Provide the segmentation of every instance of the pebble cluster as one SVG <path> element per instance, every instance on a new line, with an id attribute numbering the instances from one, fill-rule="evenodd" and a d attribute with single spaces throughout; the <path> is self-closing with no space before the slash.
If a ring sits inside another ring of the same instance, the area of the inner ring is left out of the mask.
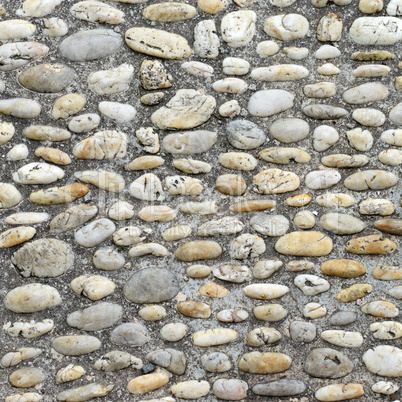
<path id="1" fill-rule="evenodd" d="M 0 6 L 0 146 L 2 160 L 0 178 L 2 297 L 0 394 L 6 402 L 86 401 L 101 397 L 106 401 L 285 401 L 398 400 L 402 370 L 401 328 L 402 270 L 400 263 L 402 130 L 402 0 L 199 0 L 188 3 L 139 0 L 4 0 Z"/>

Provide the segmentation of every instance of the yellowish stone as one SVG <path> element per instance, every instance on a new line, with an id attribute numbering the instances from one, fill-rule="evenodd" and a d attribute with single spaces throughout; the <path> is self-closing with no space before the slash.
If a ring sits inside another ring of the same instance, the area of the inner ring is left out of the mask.
<path id="1" fill-rule="evenodd" d="M 342 302 L 345 303 L 351 302 L 364 297 L 367 293 L 371 293 L 373 291 L 373 287 L 371 285 L 367 284 L 354 284 L 348 288 L 344 289 L 337 294 L 336 298 Z"/>
<path id="2" fill-rule="evenodd" d="M 286 355 L 281 353 L 259 352 L 251 352 L 243 355 L 240 359 L 238 363 L 239 369 L 246 372 L 253 374 L 271 374 L 280 373 L 285 371 L 290 368 L 292 361 L 290 357 Z"/>
<path id="3" fill-rule="evenodd" d="M 169 380 L 169 376 L 165 373 L 153 373 L 140 376 L 136 377 L 129 381 L 127 388 L 129 392 L 135 395 L 141 395 L 153 391 L 166 385 Z"/>
<path id="4" fill-rule="evenodd" d="M 192 241 L 185 243 L 178 247 L 175 253 L 176 258 L 181 261 L 193 261 L 207 259 L 214 259 L 219 257 L 223 252 L 222 248 L 217 242 L 211 241 L 198 240 L 196 241 Z"/>
<path id="5" fill-rule="evenodd" d="M 201 286 L 199 290 L 200 295 L 208 297 L 217 298 L 222 298 L 226 297 L 229 293 L 229 290 L 222 286 L 213 282 L 209 282 Z"/>
<path id="6" fill-rule="evenodd" d="M 326 261 L 321 264 L 321 272 L 327 275 L 340 277 L 343 278 L 355 278 L 362 275 L 366 272 L 365 266 L 361 263 L 357 261 L 345 259 L 335 259 Z"/>
<path id="7" fill-rule="evenodd" d="M 275 244 L 275 250 L 281 254 L 299 256 L 323 256 L 327 255 L 332 251 L 333 243 L 330 237 L 321 232 L 309 231 L 301 232 L 292 232 L 281 237 Z"/>

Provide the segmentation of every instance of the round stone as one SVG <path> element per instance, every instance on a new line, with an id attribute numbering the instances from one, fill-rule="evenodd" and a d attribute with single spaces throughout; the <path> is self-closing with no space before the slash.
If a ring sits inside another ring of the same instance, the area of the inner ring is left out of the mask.
<path id="1" fill-rule="evenodd" d="M 120 345 L 134 347 L 140 346 L 144 344 L 149 340 L 147 336 L 148 332 L 145 326 L 137 322 L 128 322 L 130 323 L 125 323 L 118 326 L 111 332 L 110 336 L 110 340 L 115 344 Z"/>
<path id="2" fill-rule="evenodd" d="M 169 300 L 176 296 L 180 289 L 176 276 L 167 269 L 154 267 L 143 269 L 134 273 L 124 286 L 123 292 L 126 299 L 132 302 L 141 304 L 150 303 L 157 303 Z"/>
<path id="3" fill-rule="evenodd" d="M 266 139 L 264 132 L 254 123 L 250 121 L 246 120 L 235 120 L 227 125 L 226 130 L 227 139 L 232 146 L 239 149 L 247 150 L 254 149 L 258 147 L 264 143 Z"/>
<path id="4" fill-rule="evenodd" d="M 276 139 L 284 143 L 293 143 L 301 140 L 307 137 L 310 129 L 309 125 L 305 120 L 297 118 L 287 118 L 283 119 L 279 119 L 273 122 L 269 130 L 271 135 Z"/>

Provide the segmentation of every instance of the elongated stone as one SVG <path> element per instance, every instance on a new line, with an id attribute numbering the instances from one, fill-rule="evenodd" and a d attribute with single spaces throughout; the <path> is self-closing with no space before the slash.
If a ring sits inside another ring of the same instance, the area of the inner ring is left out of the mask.
<path id="1" fill-rule="evenodd" d="M 260 152 L 259 157 L 268 162 L 279 164 L 289 164 L 293 161 L 299 163 L 307 163 L 311 160 L 311 156 L 306 152 L 301 149 L 297 148 L 289 147 L 290 148 L 284 147 L 274 147 L 270 148 L 266 148 Z"/>
<path id="2" fill-rule="evenodd" d="M 76 33 L 63 40 L 59 46 L 59 50 L 62 56 L 72 61 L 76 61 L 81 62 L 97 60 L 110 56 L 116 52 L 120 48 L 122 41 L 121 35 L 112 30 L 104 29 L 95 29 L 93 30 L 83 30 Z"/>
<path id="3" fill-rule="evenodd" d="M 380 345 L 366 351 L 363 356 L 363 360 L 368 370 L 373 373 L 381 376 L 390 377 L 402 377 L 402 350 L 397 347 L 386 345 Z"/>
<path id="4" fill-rule="evenodd" d="M 377 322 L 370 325 L 370 329 L 373 333 L 373 336 L 377 339 L 399 339 L 402 335 L 402 323 L 395 321 L 383 321 L 381 322 Z"/>
<path id="5" fill-rule="evenodd" d="M 275 322 L 280 321 L 288 315 L 288 311 L 282 306 L 278 304 L 267 304 L 265 305 L 258 306 L 253 309 L 253 313 L 256 319 L 264 321 L 269 322 Z"/>
<path id="6" fill-rule="evenodd" d="M 210 329 L 198 331 L 193 334 L 192 339 L 193 344 L 200 347 L 205 347 L 216 346 L 232 342 L 238 338 L 238 334 L 235 330 L 227 328 L 214 328 Z"/>
<path id="7" fill-rule="evenodd" d="M 343 278 L 355 278 L 362 275 L 366 272 L 365 266 L 360 262 L 352 260 L 342 259 L 336 259 L 332 260 L 329 260 L 322 263 L 320 268 L 322 273 L 327 274 L 325 275 L 335 276 Z"/>
<path id="8" fill-rule="evenodd" d="M 42 44 L 37 42 L 15 42 L 13 43 L 7 43 L 1 46 L 0 47 L 0 71 L 11 71 L 22 67 L 27 64 L 31 61 L 44 56 L 48 54 L 49 50 L 48 46 Z"/>
<path id="9" fill-rule="evenodd" d="M 381 219 L 374 222 L 374 227 L 384 232 L 392 234 L 401 236 L 402 234 L 402 220 L 400 219 L 393 219 L 389 218 L 387 219 Z"/>
<path id="10" fill-rule="evenodd" d="M 31 202 L 42 205 L 54 205 L 73 202 L 75 200 L 84 196 L 89 192 L 89 188 L 83 184 L 77 183 L 60 187 L 54 187 L 48 188 L 44 190 L 39 190 L 31 193 L 29 199 Z"/>
<path id="11" fill-rule="evenodd" d="M 337 294 L 336 298 L 342 302 L 345 303 L 351 302 L 362 298 L 367 294 L 372 292 L 373 291 L 373 287 L 371 285 L 367 284 L 355 284 L 347 288 L 342 290 Z"/>
<path id="12" fill-rule="evenodd" d="M 276 284 L 254 284 L 246 286 L 243 290 L 245 295 L 257 299 L 264 300 L 268 300 L 277 298 L 281 297 L 286 294 L 290 290 L 287 286 Z"/>
<path id="13" fill-rule="evenodd" d="M 82 204 L 67 209 L 63 212 L 55 216 L 50 223 L 50 228 L 51 232 L 59 233 L 68 231 L 77 228 L 91 219 L 97 214 L 98 210 L 97 206 L 93 206 L 86 204 Z"/>
<path id="14" fill-rule="evenodd" d="M 136 114 L 136 110 L 132 105 L 115 102 L 110 102 L 104 101 L 99 103 L 98 107 L 100 112 L 105 116 L 116 121 L 118 123 L 122 124 L 127 123 L 131 121 L 135 118 Z"/>
<path id="15" fill-rule="evenodd" d="M 260 81 L 276 82 L 289 81 L 296 81 L 305 78 L 309 75 L 309 70 L 302 66 L 289 64 L 285 64 L 281 65 L 277 65 L 268 67 L 260 67 L 252 70 L 251 74 L 251 78 Z"/>
<path id="16" fill-rule="evenodd" d="M 75 240 L 79 245 L 83 247 L 90 248 L 95 246 L 101 243 L 109 237 L 116 229 L 116 225 L 110 220 L 105 218 L 101 218 L 91 222 L 87 225 L 75 232 L 74 236 Z"/>
<path id="17" fill-rule="evenodd" d="M 0 22 L 0 40 L 5 41 L 15 39 L 20 39 L 28 37 L 34 34 L 36 30 L 36 26 L 27 22 L 28 21 L 17 19 L 11 19 Z"/>
<path id="18" fill-rule="evenodd" d="M 101 299 L 109 295 L 113 292 L 116 287 L 115 283 L 109 279 L 103 276 L 99 275 L 81 275 L 73 280 L 70 284 L 70 288 L 78 295 L 82 294 L 83 295 L 91 300 L 96 301 Z"/>
<path id="19" fill-rule="evenodd" d="M 260 199 L 262 200 L 252 200 L 242 201 L 234 204 L 230 206 L 230 210 L 233 212 L 247 212 L 265 210 L 273 208 L 275 208 L 276 204 L 276 200 L 266 200 Z"/>
<path id="20" fill-rule="evenodd" d="M 198 235 L 203 237 L 207 236 L 226 235 L 234 234 L 240 232 L 244 228 L 244 224 L 240 221 L 231 217 L 224 217 L 224 218 L 216 220 L 209 221 L 199 226 L 198 231 Z"/>
<path id="21" fill-rule="evenodd" d="M 75 133 L 81 133 L 88 132 L 98 127 L 100 123 L 100 115 L 93 113 L 84 114 L 79 116 L 73 117 L 68 124 L 69 130 Z"/>
<path id="22" fill-rule="evenodd" d="M 382 170 L 367 170 L 365 171 L 357 172 L 347 177 L 344 182 L 345 185 L 348 189 L 356 191 L 373 190 L 380 190 L 388 188 L 393 186 L 398 182 L 398 177 L 393 173 Z"/>
<path id="23" fill-rule="evenodd" d="M 31 239 L 36 233 L 36 229 L 31 227 L 25 226 L 20 226 L 16 228 L 9 229 L 1 233 L 0 234 L 0 248 L 9 248 L 14 246 L 25 242 Z"/>
<path id="24" fill-rule="evenodd" d="M 210 386 L 207 381 L 199 380 L 190 380 L 188 381 L 180 382 L 173 385 L 170 389 L 173 395 L 179 398 L 194 400 L 199 400 L 208 394 L 210 390 Z"/>
<path id="25" fill-rule="evenodd" d="M 168 59 L 176 59 L 180 60 L 188 58 L 191 53 L 191 49 L 186 39 L 179 35 L 165 31 L 151 28 L 139 27 L 134 27 L 126 31 L 125 38 L 126 43 L 132 50 L 152 56 Z"/>
<path id="26" fill-rule="evenodd" d="M 38 141 L 50 141 L 54 142 L 63 141 L 67 140 L 71 138 L 71 133 L 67 130 L 55 127 L 49 126 L 36 125 L 32 125 L 27 127 L 23 130 L 23 134 L 26 138 Z"/>
<path id="27" fill-rule="evenodd" d="M 97 350 L 101 347 L 101 343 L 98 338 L 93 336 L 81 335 L 72 335 L 70 336 L 60 336 L 54 339 L 52 343 L 52 347 L 59 353 L 68 356 L 77 356 L 91 353 Z"/>
<path id="28" fill-rule="evenodd" d="M 157 206 L 151 206 L 145 207 L 139 211 L 139 218 L 147 222 L 156 222 L 154 221 L 164 222 L 171 221 L 175 219 L 177 215 L 177 211 L 167 206 L 161 205 Z"/>
<path id="29" fill-rule="evenodd" d="M 48 162 L 55 163 L 53 164 L 63 165 L 63 166 L 71 164 L 71 159 L 68 154 L 60 150 L 54 148 L 42 147 L 38 147 L 35 151 L 35 156 L 41 157 L 43 159 Z"/>
<path id="30" fill-rule="evenodd" d="M 57 401 L 70 401 L 76 399 L 83 401 L 88 401 L 94 398 L 106 396 L 108 394 L 113 390 L 114 386 L 113 384 L 90 383 L 91 384 L 84 385 L 76 388 L 68 389 L 57 394 Z"/>
<path id="31" fill-rule="evenodd" d="M 262 213 L 255 215 L 252 219 L 251 217 L 250 223 L 251 227 L 259 233 L 269 236 L 280 236 L 284 234 L 288 231 L 290 225 L 288 220 L 285 216 L 281 215 L 267 215 Z"/>
<path id="32" fill-rule="evenodd" d="M 127 390 L 131 393 L 135 395 L 141 395 L 155 390 L 164 386 L 169 380 L 169 376 L 165 373 L 152 373 L 136 377 L 129 381 L 127 386 Z"/>
<path id="33" fill-rule="evenodd" d="M 362 84 L 356 87 L 349 89 L 343 93 L 342 98 L 343 96 L 344 101 L 350 104 L 363 104 L 373 102 L 375 102 L 386 99 L 389 95 L 389 92 L 387 87 L 381 83 L 375 82 L 369 82 L 371 83 Z"/>
<path id="34" fill-rule="evenodd" d="M 77 379 L 81 378 L 85 373 L 85 369 L 81 366 L 75 366 L 72 364 L 70 364 L 65 367 L 60 369 L 56 374 L 56 383 L 58 384 L 76 380 Z"/>
<path id="35" fill-rule="evenodd" d="M 137 322 L 128 322 L 130 323 L 125 323 L 118 326 L 111 332 L 110 337 L 111 342 L 116 344 L 125 346 L 136 347 L 144 345 L 148 340 L 148 332 L 145 326 Z"/>
<path id="36" fill-rule="evenodd" d="M 251 352 L 243 355 L 239 360 L 238 365 L 240 370 L 253 374 L 273 374 L 283 372 L 290 368 L 292 361 L 290 357 L 286 355 L 281 353 L 259 352 Z"/>
<path id="37" fill-rule="evenodd" d="M 348 111 L 343 108 L 334 106 L 322 104 L 312 104 L 307 106 L 303 107 L 303 112 L 309 117 L 320 120 L 337 119 L 348 116 Z"/>
<path id="38" fill-rule="evenodd" d="M 333 243 L 329 237 L 323 233 L 311 231 L 305 232 L 294 232 L 284 235 L 276 242 L 275 247 L 276 251 L 282 254 L 300 256 L 323 256 L 328 254 L 332 251 Z"/>
<path id="39" fill-rule="evenodd" d="M 202 296 L 214 298 L 223 298 L 229 295 L 229 290 L 223 286 L 220 285 L 213 282 L 208 282 L 200 287 L 199 292 L 200 295 Z"/>
<path id="40" fill-rule="evenodd" d="M 253 177 L 253 190 L 258 193 L 263 194 L 278 194 L 295 190 L 300 186 L 300 181 L 299 177 L 295 174 L 291 172 L 283 171 L 279 169 L 267 169 Z"/>
<path id="41" fill-rule="evenodd" d="M 325 214 L 320 218 L 320 224 L 322 228 L 333 233 L 340 235 L 354 234 L 363 231 L 366 226 L 364 222 L 358 218 L 348 214 L 336 213 L 331 213 Z"/>
<path id="42" fill-rule="evenodd" d="M 103 190 L 116 193 L 123 191 L 125 184 L 124 178 L 119 174 L 109 171 L 101 170 L 91 171 L 87 171 L 75 172 L 74 175 L 77 179 L 85 183 L 93 185 Z"/>
<path id="43" fill-rule="evenodd" d="M 217 242 L 211 241 L 198 240 L 185 243 L 178 247 L 175 253 L 176 258 L 181 261 L 195 261 L 205 259 L 216 259 L 221 255 L 223 251 L 221 247 Z"/>
<path id="44" fill-rule="evenodd" d="M 47 376 L 43 370 L 35 367 L 25 367 L 11 373 L 9 380 L 13 386 L 20 388 L 29 388 L 41 383 L 44 382 Z"/>
<path id="45" fill-rule="evenodd" d="M 12 98 L 0 100 L 0 113 L 5 115 L 9 115 L 14 117 L 26 119 L 31 119 L 35 118 L 39 116 L 41 112 L 41 105 L 36 101 L 30 99 L 22 98 Z"/>
<path id="46" fill-rule="evenodd" d="M 399 18 L 391 17 L 365 17 L 357 18 L 353 23 L 349 31 L 349 35 L 352 41 L 361 45 L 392 45 L 402 40 L 402 23 Z"/>
<path id="47" fill-rule="evenodd" d="M 70 13 L 76 18 L 86 21 L 94 23 L 95 22 L 111 24 L 117 24 L 121 23 L 124 16 L 123 12 L 107 4 L 103 3 L 99 1 L 91 0 L 86 0 L 74 4 L 70 9 Z"/>
<path id="48" fill-rule="evenodd" d="M 354 366 L 352 361 L 343 353 L 330 348 L 318 348 L 312 350 L 307 357 L 304 364 L 304 370 L 312 377 L 336 379 L 347 375 L 352 371 Z"/>
<path id="49" fill-rule="evenodd" d="M 284 111 L 289 109 L 293 107 L 294 95 L 287 91 L 279 89 L 272 89 L 268 90 L 263 90 L 255 92 L 250 98 L 248 105 L 248 110 L 251 115 L 259 117 L 268 117 L 273 115 Z"/>
<path id="50" fill-rule="evenodd" d="M 181 3 L 169 2 L 171 3 L 160 3 L 151 5 L 145 8 L 143 12 L 143 17 L 148 20 L 162 22 L 176 22 L 191 19 L 196 15 L 196 8 L 187 4 Z"/>
<path id="51" fill-rule="evenodd" d="M 50 215 L 46 213 L 36 212 L 17 212 L 17 213 L 7 216 L 3 221 L 9 225 L 31 225 L 41 223 L 46 221 L 50 219 Z"/>
<path id="52" fill-rule="evenodd" d="M 182 314 L 185 316 L 195 318 L 201 318 L 206 319 L 210 317 L 211 315 L 211 309 L 209 305 L 205 303 L 201 302 L 189 301 L 182 301 L 177 304 L 177 310 Z"/>
<path id="53" fill-rule="evenodd" d="M 348 242 L 346 246 L 346 251 L 356 254 L 375 254 L 384 255 L 393 253 L 396 250 L 397 246 L 392 240 L 383 237 L 379 234 L 373 234 L 353 239 Z"/>
<path id="54" fill-rule="evenodd" d="M 369 302 L 361 306 L 361 311 L 366 314 L 371 315 L 375 317 L 388 318 L 393 318 L 399 316 L 399 310 L 395 304 L 393 303 L 381 300 Z"/>
<path id="55" fill-rule="evenodd" d="M 258 395 L 265 396 L 282 397 L 293 396 L 301 394 L 305 391 L 307 387 L 305 383 L 299 380 L 289 379 L 281 379 L 273 381 L 266 383 L 260 383 L 253 386 L 252 389 L 253 393 Z"/>
<path id="56" fill-rule="evenodd" d="M 386 281 L 397 280 L 402 279 L 402 267 L 387 265 L 378 265 L 373 269 L 372 274 L 372 276 L 376 279 Z"/>
<path id="57" fill-rule="evenodd" d="M 162 142 L 162 147 L 166 152 L 174 154 L 190 155 L 194 154 L 203 153 L 211 149 L 217 140 L 217 133 L 212 131 L 196 130 L 197 131 L 179 133 L 175 134 L 170 134 L 165 137 Z"/>
<path id="58" fill-rule="evenodd" d="M 343 384 L 334 384 L 320 388 L 316 391 L 314 395 L 317 400 L 322 401 L 339 401 L 352 399 L 360 397 L 364 395 L 364 390 L 362 385 L 353 383 Z"/>

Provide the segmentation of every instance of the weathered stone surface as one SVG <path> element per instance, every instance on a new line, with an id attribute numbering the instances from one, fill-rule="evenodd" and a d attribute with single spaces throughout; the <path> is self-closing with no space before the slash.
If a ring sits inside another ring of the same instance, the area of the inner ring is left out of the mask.
<path id="1" fill-rule="evenodd" d="M 128 323 L 125 323 L 118 326 L 111 332 L 110 336 L 110 340 L 115 344 L 120 345 L 134 347 L 142 346 L 144 344 L 148 341 L 148 332 L 146 327 L 141 324 L 137 322 L 132 322 Z"/>
<path id="2" fill-rule="evenodd" d="M 177 304 L 177 310 L 182 314 L 185 316 L 195 318 L 203 318 L 205 319 L 210 317 L 211 313 L 211 309 L 209 305 L 205 303 L 201 302 L 189 301 L 182 301 Z"/>
<path id="3" fill-rule="evenodd" d="M 388 218 L 386 219 L 381 219 L 374 222 L 374 227 L 384 232 L 392 234 L 401 236 L 402 234 L 402 220 L 400 219 L 394 219 Z"/>
<path id="4" fill-rule="evenodd" d="M 52 347 L 59 353 L 68 356 L 77 356 L 91 353 L 97 350 L 101 347 L 101 341 L 97 338 L 93 336 L 83 335 L 72 335 L 70 336 L 61 336 L 54 339 L 52 343 Z"/>
<path id="5" fill-rule="evenodd" d="M 263 131 L 254 123 L 250 121 L 246 120 L 236 120 L 229 123 L 226 128 L 226 132 L 227 138 L 230 144 L 234 147 L 239 149 L 246 150 L 254 149 L 258 147 L 266 141 L 266 137 Z"/>
<path id="6" fill-rule="evenodd" d="M 63 212 L 54 217 L 50 223 L 50 228 L 51 232 L 59 233 L 64 232 L 75 229 L 88 221 L 94 217 L 98 211 L 98 207 L 86 204 L 82 204 L 67 209 Z"/>
<path id="7" fill-rule="evenodd" d="M 299 380 L 289 379 L 281 379 L 265 383 L 260 383 L 253 386 L 252 389 L 253 393 L 258 395 L 265 396 L 282 397 L 293 396 L 301 394 L 305 391 L 307 387 L 305 383 Z"/>
<path id="8" fill-rule="evenodd" d="M 213 259 L 217 258 L 221 255 L 223 251 L 220 245 L 213 241 L 198 240 L 185 243 L 178 247 L 175 253 L 176 258 L 182 261 L 195 261 L 205 259 Z"/>
<path id="9" fill-rule="evenodd" d="M 364 222 L 360 219 L 348 214 L 336 213 L 331 213 L 325 214 L 320 218 L 320 224 L 322 228 L 332 233 L 339 235 L 343 235 L 354 234 L 360 232 L 364 230 L 366 226 Z"/>
<path id="10" fill-rule="evenodd" d="M 259 157 L 268 162 L 279 164 L 289 164 L 293 161 L 297 163 L 308 163 L 311 159 L 311 155 L 301 149 L 297 148 L 289 147 L 273 147 L 264 149 L 260 152 Z"/>
<path id="11" fill-rule="evenodd" d="M 346 384 L 342 383 L 343 384 L 334 384 L 320 388 L 315 392 L 315 398 L 321 401 L 339 401 L 352 399 L 360 397 L 364 395 L 364 391 L 363 386 L 359 384 L 351 383 Z"/>
<path id="12" fill-rule="evenodd" d="M 291 366 L 292 360 L 289 356 L 281 353 L 259 352 L 251 352 L 243 355 L 240 359 L 238 363 L 239 369 L 246 372 L 253 374 L 270 374 L 279 373 L 287 370 Z"/>
<path id="13" fill-rule="evenodd" d="M 232 342 L 238 338 L 238 334 L 235 330 L 226 328 L 214 328 L 210 329 L 198 331 L 193 334 L 192 339 L 193 343 L 197 346 L 202 347 L 216 346 Z"/>
<path id="14" fill-rule="evenodd" d="M 365 304 L 360 308 L 363 313 L 371 315 L 375 317 L 388 318 L 392 318 L 398 316 L 399 310 L 394 303 L 393 303 L 380 300 L 376 301 L 369 302 Z"/>
<path id="15" fill-rule="evenodd" d="M 293 107 L 294 95 L 287 91 L 279 89 L 272 89 L 268 90 L 263 90 L 255 92 L 250 98 L 248 105 L 248 110 L 251 115 L 259 117 L 268 117 L 273 115 L 284 111 L 289 109 Z"/>
<path id="16" fill-rule="evenodd" d="M 105 240 L 112 235 L 116 228 L 115 224 L 110 220 L 105 218 L 101 218 L 90 223 L 79 230 L 74 234 L 75 239 L 78 244 L 83 247 L 90 248 L 95 246 L 101 243 Z"/>
<path id="17" fill-rule="evenodd" d="M 380 254 L 378 255 L 391 254 L 396 250 L 397 246 L 392 240 L 383 237 L 379 234 L 375 234 L 373 235 L 369 235 L 353 239 L 348 242 L 346 246 L 346 251 L 356 254 Z"/>
<path id="18" fill-rule="evenodd" d="M 158 349 L 151 352 L 146 355 L 146 357 L 150 362 L 159 366 L 165 368 L 172 373 L 178 375 L 183 375 L 186 369 L 187 361 L 185 355 L 182 351 L 170 348 L 165 349 Z"/>
<path id="19" fill-rule="evenodd" d="M 165 373 L 152 373 L 136 377 L 128 382 L 127 389 L 130 393 L 136 395 L 141 395 L 155 390 L 165 385 L 169 380 L 169 376 Z"/>
<path id="20" fill-rule="evenodd" d="M 282 306 L 278 304 L 265 304 L 267 305 L 258 306 L 253 309 L 254 316 L 259 320 L 270 322 L 275 322 L 280 321 L 288 315 L 288 311 Z"/>
<path id="21" fill-rule="evenodd" d="M 341 179 L 340 173 L 336 170 L 315 170 L 317 171 L 312 171 L 307 174 L 305 178 L 305 183 L 307 187 L 313 190 L 319 190 L 328 188 L 333 186 L 338 183 Z"/>
<path id="22" fill-rule="evenodd" d="M 387 345 L 379 345 L 365 352 L 363 356 L 363 360 L 366 366 L 369 371 L 378 375 L 388 377 L 402 377 L 402 350 L 396 347 Z"/>
<path id="23" fill-rule="evenodd" d="M 299 14 L 283 14 L 270 17 L 265 21 L 264 26 L 264 30 L 268 35 L 283 41 L 287 41 L 291 40 L 300 39 L 306 36 L 309 30 L 309 24 L 306 18 Z"/>
<path id="24" fill-rule="evenodd" d="M 257 19 L 257 16 L 255 12 L 250 10 L 242 10 L 236 11 L 227 14 L 222 18 L 221 27 L 222 39 L 232 48 L 242 47 L 248 45 L 254 37 L 256 30 L 255 24 Z"/>
<path id="25" fill-rule="evenodd" d="M 357 18 L 353 23 L 349 31 L 349 35 L 352 41 L 361 45 L 393 45 L 402 39 L 402 23 L 398 18 L 392 17 L 385 17 L 365 17 Z"/>
<path id="26" fill-rule="evenodd" d="M 332 239 L 323 233 L 312 231 L 308 232 L 294 232 L 284 235 L 276 242 L 275 247 L 276 251 L 282 254 L 300 256 L 323 256 L 328 254 L 332 251 L 333 245 Z"/>
<path id="27" fill-rule="evenodd" d="M 43 370 L 39 368 L 33 367 L 25 367 L 11 373 L 9 380 L 14 387 L 23 388 L 29 388 L 41 383 L 45 381 L 47 376 Z"/>
<path id="28" fill-rule="evenodd" d="M 253 229 L 259 233 L 264 235 L 271 236 L 282 236 L 288 231 L 290 224 L 288 220 L 285 216 L 281 215 L 275 215 L 257 214 L 250 220 L 250 224 Z"/>
<path id="29" fill-rule="evenodd" d="M 402 267 L 387 265 L 378 265 L 373 269 L 372 274 L 372 276 L 376 279 L 385 281 L 396 280 L 402 279 Z"/>
<path id="30" fill-rule="evenodd" d="M 88 78 L 88 83 L 90 90 L 94 92 L 99 95 L 113 95 L 124 92 L 128 90 L 130 86 L 134 72 L 134 66 L 125 63 L 109 70 L 102 70 L 91 73 Z"/>
<path id="31" fill-rule="evenodd" d="M 107 278 L 103 276 L 97 275 L 81 275 L 73 280 L 70 284 L 70 288 L 78 295 L 82 294 L 91 300 L 96 301 L 101 299 L 111 294 L 115 290 L 116 286 L 114 282 Z"/>
<path id="32" fill-rule="evenodd" d="M 49 51 L 49 47 L 40 43 L 36 42 L 16 42 L 12 43 L 7 43 L 0 46 L 0 71 L 9 71 L 17 69 L 22 67 L 32 61 L 40 57 L 47 55 Z"/>
<path id="33" fill-rule="evenodd" d="M 327 275 L 340 277 L 343 278 L 355 278 L 362 275 L 366 272 L 365 266 L 360 262 L 352 260 L 342 259 L 335 259 L 326 261 L 321 264 L 321 272 Z"/>
<path id="34" fill-rule="evenodd" d="M 330 348 L 318 348 L 312 350 L 307 357 L 304 364 L 304 369 L 306 373 L 313 377 L 324 378 L 329 378 L 333 379 L 343 377 L 350 373 L 353 370 L 354 366 L 351 360 L 343 353 Z"/>
<path id="35" fill-rule="evenodd" d="M 357 191 L 372 190 L 379 190 L 386 189 L 395 185 L 398 181 L 398 177 L 393 173 L 382 170 L 367 170 L 352 174 L 346 178 L 344 183 L 347 188 L 351 190 Z"/>
<path id="36" fill-rule="evenodd" d="M 300 179 L 296 174 L 278 169 L 267 169 L 253 177 L 253 190 L 258 193 L 263 194 L 280 194 L 286 192 L 292 191 L 296 189 L 300 186 Z"/>
<path id="37" fill-rule="evenodd" d="M 79 387 L 66 390 L 61 392 L 57 394 L 57 401 L 69 401 L 73 400 L 84 401 L 88 401 L 94 398 L 106 396 L 108 394 L 114 389 L 114 385 L 109 385 L 97 383 L 89 383 L 91 384 L 84 385 Z"/>
<path id="38" fill-rule="evenodd" d="M 85 0 L 74 4 L 70 9 L 70 13 L 76 18 L 86 21 L 91 22 L 95 22 L 113 24 L 117 24 L 121 23 L 124 16 L 123 12 L 107 4 L 103 3 L 99 1 L 91 0 Z"/>
<path id="39" fill-rule="evenodd" d="M 173 385 L 170 389 L 173 395 L 179 398 L 197 400 L 205 396 L 209 393 L 210 389 L 210 385 L 207 381 L 199 380 L 190 380 L 188 381 L 180 382 Z"/>
<path id="40" fill-rule="evenodd" d="M 282 65 L 278 65 L 267 67 L 261 67 L 253 69 L 251 73 L 251 78 L 260 81 L 275 82 L 292 81 L 296 81 L 305 78 L 309 75 L 309 70 L 302 66 L 290 64 L 286 64 Z"/>

